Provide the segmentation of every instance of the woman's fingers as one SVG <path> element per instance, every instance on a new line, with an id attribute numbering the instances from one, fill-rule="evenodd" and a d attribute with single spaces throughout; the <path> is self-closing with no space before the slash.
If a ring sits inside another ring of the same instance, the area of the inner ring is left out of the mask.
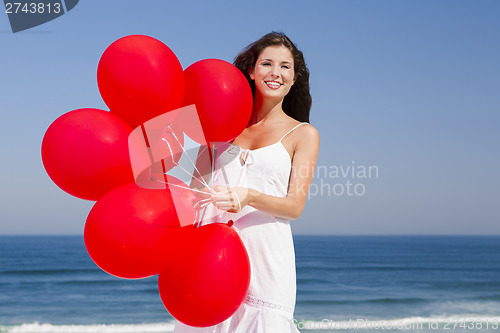
<path id="1" fill-rule="evenodd" d="M 236 187 L 237 188 L 228 188 L 224 186 L 220 185 L 216 185 L 211 188 L 215 191 L 211 196 L 214 203 L 218 209 L 224 210 L 236 213 L 241 211 L 246 204 L 248 193 L 248 189 Z"/>
<path id="2" fill-rule="evenodd" d="M 218 205 L 232 205 L 234 201 L 234 199 L 229 196 L 225 197 L 214 198 L 213 201 Z"/>
<path id="3" fill-rule="evenodd" d="M 234 199 L 234 193 L 226 189 L 225 191 L 216 193 L 212 195 L 212 199 L 217 207 L 217 208 L 228 211 L 237 209 L 237 204 Z"/>

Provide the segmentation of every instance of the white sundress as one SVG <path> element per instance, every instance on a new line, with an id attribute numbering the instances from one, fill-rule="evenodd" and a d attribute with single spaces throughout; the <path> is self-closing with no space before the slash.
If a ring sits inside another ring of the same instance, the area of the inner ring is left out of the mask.
<path id="1" fill-rule="evenodd" d="M 224 212 L 222 216 L 217 216 L 220 212 L 211 204 L 204 213 L 204 224 L 234 220 L 234 225 L 246 248 L 249 255 L 251 268 L 251 279 L 249 289 L 244 301 L 235 313 L 229 318 L 216 326 L 196 328 L 177 322 L 174 333 L 299 333 L 293 322 L 293 316 L 296 298 L 296 285 L 295 254 L 290 224 L 289 220 L 273 216 L 246 205 L 239 213 Z M 290 155 L 283 145 L 281 140 L 296 128 L 305 123 L 300 123 L 289 131 L 276 143 L 255 150 L 242 149 L 233 144 L 216 158 L 214 183 L 231 187 L 248 187 L 272 196 L 283 197 L 287 196 L 291 166 Z"/>

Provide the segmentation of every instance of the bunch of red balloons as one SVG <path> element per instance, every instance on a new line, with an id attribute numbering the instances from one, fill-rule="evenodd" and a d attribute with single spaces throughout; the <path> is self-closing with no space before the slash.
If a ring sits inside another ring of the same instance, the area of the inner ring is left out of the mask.
<path id="1" fill-rule="evenodd" d="M 173 120 L 186 135 L 200 143 L 231 140 L 242 132 L 249 120 L 252 108 L 252 94 L 244 75 L 233 65 L 219 59 L 207 59 L 196 62 L 184 70 L 174 53 L 162 41 L 143 35 L 130 35 L 117 40 L 105 50 L 98 65 L 97 76 L 99 91 L 110 111 L 86 108 L 71 111 L 57 118 L 48 128 L 42 141 L 42 160 L 48 175 L 64 191 L 79 198 L 97 201 L 89 213 L 85 226 L 84 237 L 89 255 L 100 268 L 117 277 L 132 279 L 143 278 L 159 274 L 159 292 L 165 307 L 178 320 L 188 325 L 201 327 L 214 325 L 230 317 L 243 301 L 250 282 L 250 268 L 248 255 L 241 240 L 233 228 L 224 224 L 211 224 L 201 227 L 187 226 L 181 227 L 180 216 L 196 221 L 195 196 L 189 193 L 175 191 L 166 186 L 162 189 L 141 188 L 136 184 L 131 164 L 128 139 L 134 129 L 151 119 L 188 105 L 195 105 L 203 132 L 192 130 L 188 118 L 180 116 Z"/>

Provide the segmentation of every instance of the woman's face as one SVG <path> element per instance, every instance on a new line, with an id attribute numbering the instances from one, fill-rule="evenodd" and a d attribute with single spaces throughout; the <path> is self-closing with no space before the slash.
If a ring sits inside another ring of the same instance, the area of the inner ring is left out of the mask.
<path id="1" fill-rule="evenodd" d="M 259 56 L 256 62 L 254 70 L 249 74 L 251 79 L 255 81 L 256 92 L 265 98 L 278 98 L 282 99 L 286 96 L 294 82 L 294 66 L 293 57 L 289 49 L 284 46 L 271 46 L 264 49 Z"/>

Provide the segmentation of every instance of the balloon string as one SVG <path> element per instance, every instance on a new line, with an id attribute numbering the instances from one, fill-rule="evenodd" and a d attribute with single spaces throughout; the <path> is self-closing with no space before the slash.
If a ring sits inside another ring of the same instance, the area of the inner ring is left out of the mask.
<path id="1" fill-rule="evenodd" d="M 225 184 L 226 182 L 226 186 L 229 186 L 229 183 L 225 169 L 223 165 L 221 169 L 224 177 Z M 217 213 L 218 221 L 221 221 L 223 216 L 225 212 L 217 208 Z M 217 146 L 215 146 L 213 147 L 214 153 L 214 162 L 217 156 Z M 214 167 L 215 163 L 212 163 L 212 174 L 214 174 Z M 201 223 L 201 221 L 199 221 L 198 226 L 199 227 Z"/>
<path id="2" fill-rule="evenodd" d="M 207 206 L 213 202 L 212 198 L 205 198 L 207 199 L 202 199 L 197 201 L 193 206 L 193 209 L 201 211 L 203 208 Z M 196 190 L 190 188 L 175 184 L 165 182 L 155 179 L 151 179 L 158 182 L 166 184 L 170 186 L 179 187 L 187 190 L 191 190 L 196 192 L 200 192 L 206 194 L 206 192 L 204 192 Z M 196 222 L 198 227 L 200 226 L 201 220 L 197 222 L 195 218 L 192 224 L 193 226 Z M 172 190 L 176 192 L 178 192 L 177 191 L 174 187 Z"/>
<path id="3" fill-rule="evenodd" d="M 170 125 L 166 125 L 172 135 L 177 142 L 195 170 L 201 179 L 200 181 L 212 194 L 216 193 L 209 185 L 205 180 L 200 172 L 181 143 L 172 129 Z M 180 165 L 174 160 L 174 156 L 173 151 L 167 139 L 163 137 L 161 139 L 166 143 L 170 153 L 172 159 L 172 163 L 177 166 L 186 173 L 192 176 L 192 174 Z M 196 203 L 195 208 L 200 202 L 204 202 L 199 205 L 201 209 L 208 205 L 212 203 L 212 199 L 204 199 L 206 200 L 201 200 Z M 171 185 L 191 190 L 199 193 L 208 194 L 205 192 L 181 186 L 175 184 L 171 184 L 157 180 L 170 186 Z M 217 208 L 219 221 L 224 213 L 224 212 Z M 201 227 L 201 219 L 197 222 L 197 227 Z M 212 176 L 214 172 L 214 163 L 212 163 Z M 225 180 L 227 184 L 227 177 L 224 172 Z M 217 154 L 217 150 L 214 146 L 215 154 Z M 207 149 L 207 147 L 204 148 Z"/>
<path id="4" fill-rule="evenodd" d="M 191 159 L 189 155 L 183 146 L 180 142 L 175 133 L 169 125 L 166 126 L 170 129 L 171 133 L 174 137 L 181 147 L 183 151 L 191 163 L 198 174 L 199 176 L 203 178 L 200 172 L 197 168 L 195 164 Z"/>
<path id="5" fill-rule="evenodd" d="M 188 190 L 204 194 L 206 194 L 208 193 L 200 190 L 197 190 L 187 187 L 180 185 L 175 184 L 166 182 L 157 179 L 153 179 L 156 181 L 170 186 L 179 187 Z"/>
<path id="6" fill-rule="evenodd" d="M 195 203 L 194 208 L 197 209 L 199 209 L 195 207 L 199 205 L 200 209 L 201 209 L 208 205 L 212 203 L 214 201 L 210 198 L 207 199 L 204 199 L 200 200 Z"/>
<path id="7" fill-rule="evenodd" d="M 156 181 L 167 185 L 181 188 L 192 191 L 197 192 L 204 194 L 208 194 L 207 193 L 199 190 L 197 190 L 187 187 L 171 183 L 160 181 L 162 180 L 154 179 Z M 202 199 L 196 202 L 193 208 L 197 209 L 199 209 L 195 207 L 197 206 L 201 207 L 199 208 L 201 209 L 213 202 L 212 198 L 205 198 L 207 199 Z"/>
<path id="8" fill-rule="evenodd" d="M 168 141 L 164 138 L 161 139 L 167 144 L 172 159 L 172 163 L 177 166 L 186 173 L 190 175 L 193 175 L 183 167 L 177 163 L 174 159 L 173 154 L 173 152 Z"/>
<path id="9" fill-rule="evenodd" d="M 166 125 L 166 126 L 170 131 L 173 136 L 183 151 L 200 178 L 203 185 L 207 187 L 213 193 L 215 193 L 209 186 L 206 182 L 198 169 L 183 146 L 180 142 L 175 133 L 172 129 L 170 125 Z M 171 153 L 171 155 L 173 163 L 180 167 L 189 174 L 192 175 L 175 162 L 173 157 L 173 153 L 169 143 L 165 138 L 161 139 L 166 142 Z"/>
<path id="10" fill-rule="evenodd" d="M 177 166 L 183 171 L 189 175 L 192 176 L 192 174 L 183 167 L 177 163 L 174 159 L 173 152 L 170 146 L 170 143 L 164 138 L 161 139 L 167 144 L 172 159 L 172 163 Z M 215 193 L 215 191 L 211 189 L 202 176 L 201 178 L 200 176 L 202 184 L 205 185 L 206 189 L 207 187 L 211 193 Z M 201 176 L 201 174 L 196 168 L 190 158 L 188 157 L 191 163 Z M 182 145 L 179 145 L 182 147 L 183 151 L 187 153 Z M 176 136 L 174 134 L 174 136 L 176 139 L 177 140 Z"/>

